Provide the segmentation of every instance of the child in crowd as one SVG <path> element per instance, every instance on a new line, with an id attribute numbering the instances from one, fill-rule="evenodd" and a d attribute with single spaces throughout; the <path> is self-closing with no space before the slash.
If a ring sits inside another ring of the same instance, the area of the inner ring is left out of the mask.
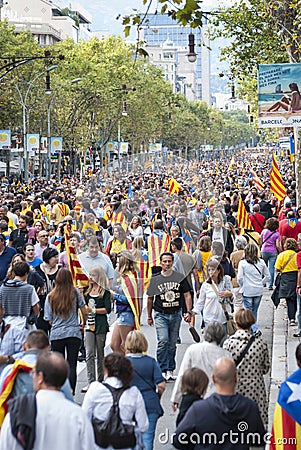
<path id="1" fill-rule="evenodd" d="M 181 382 L 181 390 L 183 394 L 181 402 L 179 408 L 179 413 L 176 420 L 177 427 L 181 421 L 184 417 L 187 411 L 194 402 L 202 399 L 207 389 L 209 381 L 208 377 L 204 371 L 196 367 L 192 367 L 184 372 Z"/>

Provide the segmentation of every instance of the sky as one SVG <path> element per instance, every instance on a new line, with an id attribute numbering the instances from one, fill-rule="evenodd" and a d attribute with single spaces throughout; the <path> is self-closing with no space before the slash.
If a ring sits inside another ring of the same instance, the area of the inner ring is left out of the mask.
<path id="1" fill-rule="evenodd" d="M 93 19 L 91 27 L 92 31 L 106 30 L 114 34 L 123 34 L 122 18 L 123 16 L 131 14 L 135 9 L 141 12 L 146 11 L 146 5 L 144 5 L 142 0 L 72 0 L 67 3 L 71 3 L 73 7 L 77 2 L 91 14 Z M 216 6 L 221 6 L 225 4 L 233 3 L 233 0 L 202 0 L 202 6 L 207 9 Z M 153 12 L 158 4 L 156 0 L 153 0 L 153 5 L 149 12 Z M 121 17 L 119 20 L 115 20 L 119 13 Z M 66 4 L 68 0 L 59 0 L 65 4 Z M 159 3 L 158 9 L 160 9 L 160 5 Z"/>

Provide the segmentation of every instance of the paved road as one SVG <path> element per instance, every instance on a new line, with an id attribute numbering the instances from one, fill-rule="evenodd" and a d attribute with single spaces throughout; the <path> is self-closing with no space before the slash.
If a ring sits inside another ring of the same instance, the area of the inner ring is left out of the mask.
<path id="1" fill-rule="evenodd" d="M 155 441 L 154 450 L 165 450 L 174 449 L 170 443 L 170 437 L 175 428 L 176 413 L 174 413 L 170 405 L 170 399 L 173 387 L 173 383 L 169 382 L 162 399 L 162 403 L 165 413 L 163 417 L 159 419 Z M 259 309 L 259 326 L 268 345 L 270 354 L 270 358 L 272 357 L 273 327 L 274 308 L 270 296 L 271 292 L 266 289 Z M 194 343 L 188 330 L 188 325 L 183 321 L 180 332 L 182 343 L 177 346 L 177 365 L 178 367 L 188 346 Z M 146 337 L 149 343 L 149 355 L 156 357 L 156 342 L 155 329 L 146 325 L 146 311 L 144 308 L 142 315 L 142 330 Z M 80 393 L 80 389 L 86 385 L 86 374 L 85 363 L 79 363 L 78 368 L 78 380 L 75 400 L 81 404 L 85 395 Z M 270 372 L 265 376 L 267 391 L 269 393 L 270 385 Z M 107 340 L 107 344 L 109 344 L 110 334 Z M 196 326 L 200 326 L 198 320 Z M 109 351 L 109 345 L 106 350 Z"/>

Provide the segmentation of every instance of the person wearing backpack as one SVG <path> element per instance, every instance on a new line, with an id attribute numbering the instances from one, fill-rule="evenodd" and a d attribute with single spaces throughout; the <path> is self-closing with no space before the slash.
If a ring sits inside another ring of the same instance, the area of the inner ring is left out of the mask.
<path id="1" fill-rule="evenodd" d="M 134 370 L 131 361 L 123 355 L 117 352 L 113 352 L 105 357 L 104 362 L 104 366 L 105 382 L 101 383 L 97 381 L 92 382 L 82 404 L 82 408 L 87 414 L 93 426 L 96 445 L 95 448 L 100 449 L 107 448 L 108 450 L 115 449 L 125 450 L 137 448 L 140 435 L 148 430 L 149 424 L 144 402 L 142 395 L 136 386 L 130 387 L 134 374 Z"/>

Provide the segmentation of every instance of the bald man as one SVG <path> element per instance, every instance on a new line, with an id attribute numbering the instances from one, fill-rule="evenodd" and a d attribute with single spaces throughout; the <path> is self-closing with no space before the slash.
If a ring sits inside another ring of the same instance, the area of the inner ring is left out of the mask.
<path id="1" fill-rule="evenodd" d="M 216 392 L 206 399 L 194 402 L 178 426 L 173 439 L 173 444 L 177 449 L 214 450 L 221 448 L 224 450 L 246 450 L 252 447 L 260 447 L 264 446 L 264 438 L 265 430 L 260 415 L 258 407 L 254 401 L 234 392 L 237 381 L 237 374 L 236 367 L 233 360 L 224 357 L 217 360 L 214 368 L 212 378 L 216 388 Z"/>

